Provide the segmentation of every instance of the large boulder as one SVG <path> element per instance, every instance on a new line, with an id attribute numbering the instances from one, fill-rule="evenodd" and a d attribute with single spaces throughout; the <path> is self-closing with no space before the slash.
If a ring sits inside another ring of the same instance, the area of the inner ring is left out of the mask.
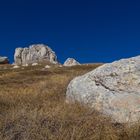
<path id="1" fill-rule="evenodd" d="M 54 51 L 52 51 L 52 49 L 47 46 L 43 44 L 35 44 L 37 45 L 32 45 L 27 48 L 16 48 L 14 56 L 15 64 L 18 65 L 22 65 L 36 63 L 43 61 L 50 61 L 48 62 L 52 63 L 56 64 L 57 62 L 57 56 L 56 56 Z"/>
<path id="2" fill-rule="evenodd" d="M 68 58 L 64 63 L 63 65 L 66 66 L 71 66 L 80 65 L 80 63 L 74 59 L 72 58 Z"/>
<path id="3" fill-rule="evenodd" d="M 89 106 L 102 113 L 108 115 L 112 118 L 112 120 L 116 121 L 120 123 L 135 122 L 139 120 L 140 118 L 140 56 L 139 56 L 131 58 L 119 60 L 112 63 L 105 64 L 90 72 L 82 76 L 77 77 L 71 81 L 69 85 L 68 86 L 66 94 L 66 101 L 69 102 L 73 102 L 77 101 L 84 104 Z"/>
<path id="4" fill-rule="evenodd" d="M 1 57 L 0 55 L 0 64 L 8 64 L 9 62 L 8 57 Z"/>

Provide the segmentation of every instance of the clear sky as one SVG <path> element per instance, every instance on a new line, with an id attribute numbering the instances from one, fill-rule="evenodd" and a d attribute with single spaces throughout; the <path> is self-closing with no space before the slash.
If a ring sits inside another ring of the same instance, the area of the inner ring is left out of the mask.
<path id="1" fill-rule="evenodd" d="M 140 54 L 140 1 L 132 0 L 0 0 L 0 55 L 8 56 L 11 62 L 13 62 L 14 51 L 16 47 L 26 47 L 32 44 L 41 43 L 48 44 L 56 53 L 60 62 L 64 62 L 67 57 L 72 57 L 76 58 L 79 62 L 83 63 L 88 62 L 110 62 L 117 59 L 138 55 Z"/>

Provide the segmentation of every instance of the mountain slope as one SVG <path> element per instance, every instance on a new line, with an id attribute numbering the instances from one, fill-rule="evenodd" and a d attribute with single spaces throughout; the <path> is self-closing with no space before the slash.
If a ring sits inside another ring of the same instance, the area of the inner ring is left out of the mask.
<path id="1" fill-rule="evenodd" d="M 12 69 L 11 65 L 0 66 L 0 140 L 25 140 L 23 139 L 31 140 L 86 140 L 93 139 L 97 140 L 99 139 L 110 140 L 139 138 L 138 134 L 139 128 L 135 126 L 134 128 L 128 129 L 128 127 L 119 124 L 115 124 L 111 123 L 110 119 L 104 116 L 77 103 L 73 104 L 67 104 L 65 101 L 65 95 L 67 86 L 71 79 L 72 79 L 76 76 L 81 75 L 87 72 L 92 70 L 100 65 L 100 64 L 83 65 L 79 66 L 69 67 L 60 67 L 53 64 L 50 69 L 41 69 L 46 66 L 42 64 L 43 65 L 28 67 L 22 67 L 18 69 Z"/>

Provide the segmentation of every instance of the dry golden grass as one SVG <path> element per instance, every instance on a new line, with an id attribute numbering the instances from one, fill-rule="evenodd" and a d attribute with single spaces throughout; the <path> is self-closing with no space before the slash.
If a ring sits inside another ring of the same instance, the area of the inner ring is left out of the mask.
<path id="1" fill-rule="evenodd" d="M 65 104 L 65 98 L 66 88 L 70 80 L 76 76 L 81 75 L 99 66 L 99 64 L 93 64 L 95 65 L 81 66 L 77 66 L 69 68 L 61 68 L 53 66 L 53 67 L 45 71 L 41 70 L 43 66 L 39 66 L 29 67 L 22 69 L 9 69 L 12 67 L 8 65 L 8 69 L 4 69 L 1 65 L 0 70 L 0 140 L 130 140 L 139 140 L 140 138 L 139 132 L 140 128 L 139 125 L 131 127 L 115 123 L 111 123 L 111 120 L 97 112 L 83 106 L 77 103 L 73 104 Z"/>

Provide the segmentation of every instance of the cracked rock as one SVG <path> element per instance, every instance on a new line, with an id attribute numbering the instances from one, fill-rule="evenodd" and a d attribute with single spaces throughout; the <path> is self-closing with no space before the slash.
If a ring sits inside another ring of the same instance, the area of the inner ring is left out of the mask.
<path id="1" fill-rule="evenodd" d="M 49 62 L 54 64 L 58 63 L 57 61 L 57 57 L 54 51 L 46 45 L 42 44 L 37 44 L 29 46 L 29 48 L 25 47 L 27 48 L 16 48 L 14 56 L 15 63 L 16 65 L 20 65 L 31 64 L 40 62 L 49 61 Z"/>
<path id="2" fill-rule="evenodd" d="M 118 60 L 112 63 L 105 64 L 90 72 L 82 76 L 77 77 L 71 81 L 67 88 L 66 97 L 66 101 L 69 102 L 73 102 L 77 101 L 86 105 L 98 111 L 111 117 L 113 121 L 119 122 L 120 123 L 135 122 L 139 120 L 140 118 L 140 56 L 136 56 L 131 58 Z"/>

